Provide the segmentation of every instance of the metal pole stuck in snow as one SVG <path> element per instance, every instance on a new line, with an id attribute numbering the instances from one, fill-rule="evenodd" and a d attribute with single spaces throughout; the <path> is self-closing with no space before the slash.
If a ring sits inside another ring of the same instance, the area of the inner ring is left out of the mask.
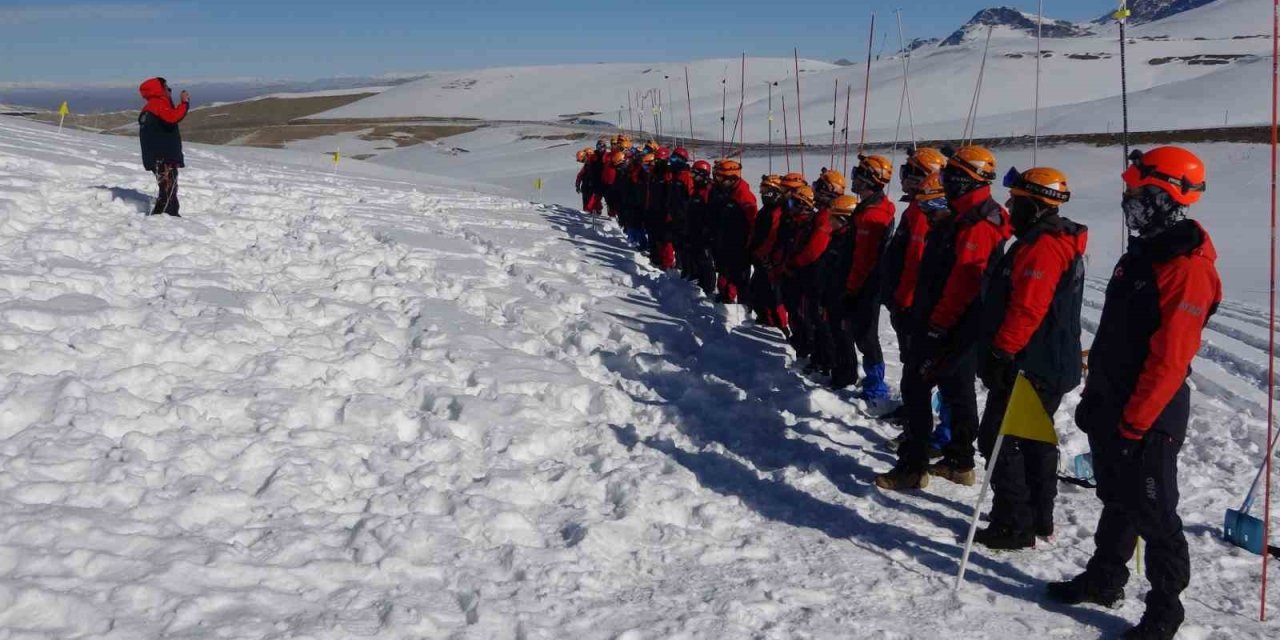
<path id="1" fill-rule="evenodd" d="M 738 120 L 738 125 L 742 129 L 738 132 L 739 150 L 739 158 L 743 156 L 745 141 L 745 81 L 746 53 L 743 51 L 740 81 L 740 102 Z"/>
<path id="2" fill-rule="evenodd" d="M 978 116 L 980 99 L 985 73 L 985 68 L 988 58 L 990 43 L 994 27 L 989 26 L 982 60 L 977 80 L 969 117 L 966 125 L 964 139 L 964 144 L 969 144 L 976 135 L 976 120 Z"/>
<path id="3" fill-rule="evenodd" d="M 1112 15 L 1119 22 L 1120 54 L 1120 64 L 1122 91 L 1122 121 L 1123 131 L 1122 135 L 1123 153 L 1123 167 L 1127 169 L 1129 162 L 1130 147 L 1129 142 L 1129 126 L 1127 96 L 1127 43 L 1126 28 L 1127 20 L 1131 13 L 1127 6 L 1127 0 L 1121 0 L 1119 9 Z M 1121 248 L 1123 252 L 1127 242 L 1127 233 L 1122 216 L 1121 235 Z"/>
<path id="4" fill-rule="evenodd" d="M 773 116 L 772 107 L 772 87 L 774 83 L 770 82 L 766 82 L 768 95 L 768 116 L 767 121 L 768 129 L 767 133 L 768 163 L 768 174 L 773 175 L 773 167 L 772 162 L 773 158 L 772 137 Z"/>
<path id="5" fill-rule="evenodd" d="M 849 174 L 849 149 L 850 133 L 849 129 L 850 121 L 851 85 L 846 85 L 846 106 L 843 130 L 843 172 L 847 177 Z"/>
<path id="6" fill-rule="evenodd" d="M 720 143 L 720 152 L 719 157 L 725 158 L 725 145 L 727 121 L 726 122 L 727 112 L 727 78 L 722 77 L 722 113 L 721 117 L 722 129 L 722 133 Z"/>
<path id="7" fill-rule="evenodd" d="M 628 92 L 628 103 L 627 108 L 629 120 L 629 128 L 634 131 L 635 130 L 635 126 L 633 108 L 633 101 L 632 92 L 630 89 Z"/>

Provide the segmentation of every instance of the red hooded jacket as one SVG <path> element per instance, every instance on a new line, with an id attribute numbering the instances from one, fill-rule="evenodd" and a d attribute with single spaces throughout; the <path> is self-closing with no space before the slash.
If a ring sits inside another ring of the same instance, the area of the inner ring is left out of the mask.
<path id="1" fill-rule="evenodd" d="M 951 203 L 954 214 L 959 220 L 973 220 L 961 226 L 956 239 L 956 258 L 941 296 L 929 319 L 930 326 L 945 330 L 953 328 L 981 292 L 984 277 L 992 254 L 1012 235 L 1008 213 L 1000 206 L 991 201 L 990 186 L 985 186 L 964 195 Z M 982 209 L 993 209 L 998 212 L 999 225 L 982 213 Z"/>
<path id="2" fill-rule="evenodd" d="M 884 196 L 879 196 L 876 201 L 855 210 L 852 216 L 855 238 L 852 266 L 846 281 L 846 292 L 855 295 L 861 291 L 874 271 L 883 253 L 886 239 L 893 224 L 896 211 L 894 203 Z"/>
<path id="3" fill-rule="evenodd" d="M 140 87 L 140 94 L 147 102 L 141 111 L 153 114 L 168 124 L 177 124 L 185 118 L 189 109 L 189 102 L 183 102 L 176 107 L 173 105 L 172 98 L 165 89 L 163 84 L 159 78 L 152 78 L 142 83 Z"/>

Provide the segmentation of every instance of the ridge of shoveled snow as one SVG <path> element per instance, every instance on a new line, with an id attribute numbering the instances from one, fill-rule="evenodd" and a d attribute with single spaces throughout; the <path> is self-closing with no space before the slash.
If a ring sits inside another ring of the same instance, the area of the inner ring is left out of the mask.
<path id="1" fill-rule="evenodd" d="M 405 173 L 352 175 L 294 164 L 291 155 L 192 146 L 183 178 L 184 220 L 142 218 L 152 178 L 138 167 L 134 142 L 0 120 L 0 482 L 0 627 L 19 637 L 592 638 L 1089 637 L 1116 632 L 1140 614 L 1136 595 L 1117 611 L 1047 608 L 1038 601 L 1039 584 L 1080 570 L 1099 506 L 1091 492 L 1063 489 L 1057 546 L 1023 554 L 976 554 L 971 581 L 958 595 L 949 590 L 974 489 L 942 485 L 909 496 L 878 493 L 868 481 L 893 460 L 883 446 L 895 431 L 863 415 L 861 407 L 796 375 L 781 337 L 701 298 L 693 286 L 644 267 L 615 231 L 570 209 L 414 183 Z M 1201 391 L 1184 460 L 1183 500 L 1194 565 L 1186 632 L 1194 637 L 1264 638 L 1280 627 L 1252 622 L 1257 559 L 1216 539 L 1222 509 L 1252 470 L 1260 421 Z M 1064 427 L 1067 455 L 1080 451 L 1082 436 Z M 1058 417 L 1065 425 L 1078 397 L 1071 396 Z"/>

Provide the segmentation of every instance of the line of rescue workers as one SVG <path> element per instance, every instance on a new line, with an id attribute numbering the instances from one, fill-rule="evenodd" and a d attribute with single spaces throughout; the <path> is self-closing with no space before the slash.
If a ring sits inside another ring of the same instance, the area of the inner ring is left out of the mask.
<path id="1" fill-rule="evenodd" d="M 991 196 L 998 162 L 986 147 L 916 148 L 897 171 L 907 207 L 900 218 L 886 191 L 895 173 L 890 159 L 861 154 L 851 177 L 827 168 L 810 184 L 801 173 L 762 176 L 757 201 L 737 159 L 696 160 L 683 148 L 669 150 L 653 141 L 637 148 L 624 133 L 580 151 L 577 185 L 586 212 L 616 218 L 630 240 L 658 269 L 677 272 L 719 303 L 743 305 L 762 323 L 784 334 L 804 371 L 866 403 L 874 412 L 892 402 L 879 335 L 881 306 L 886 309 L 902 355 L 901 407 L 883 416 L 902 425 L 895 466 L 874 479 L 882 490 L 924 489 L 932 476 L 963 485 L 974 485 L 976 453 L 989 460 L 1018 372 L 1030 382 L 1050 416 L 1082 380 L 1081 327 L 1087 229 L 1061 214 L 1071 195 L 1066 174 L 1044 166 L 1003 176 L 1010 195 L 1004 207 Z M 1185 618 L 1180 596 L 1190 579 L 1189 553 L 1177 507 L 1177 456 L 1186 435 L 1190 401 L 1187 377 L 1205 325 L 1222 298 L 1215 251 L 1206 230 L 1186 214 L 1205 190 L 1205 167 L 1193 153 L 1177 147 L 1164 147 L 1131 156 L 1121 205 L 1131 241 L 1111 276 L 1075 423 L 1088 434 L 1103 511 L 1095 535 L 1096 549 L 1083 574 L 1047 586 L 1051 600 L 1112 606 L 1121 601 L 1138 535 L 1147 542 L 1146 571 L 1151 586 L 1142 620 L 1125 638 L 1172 638 Z M 992 549 L 1023 549 L 1053 534 L 1059 451 L 1055 445 L 1010 436 L 993 470 L 990 523 L 974 540 Z M 976 387 L 979 378 L 988 391 L 985 409 L 979 415 Z M 933 390 L 941 399 L 941 424 L 934 425 Z"/>

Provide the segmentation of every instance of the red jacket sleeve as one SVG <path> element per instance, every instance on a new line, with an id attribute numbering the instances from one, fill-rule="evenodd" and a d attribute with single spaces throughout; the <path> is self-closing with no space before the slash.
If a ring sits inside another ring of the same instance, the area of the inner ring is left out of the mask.
<path id="1" fill-rule="evenodd" d="M 1221 299 L 1221 283 L 1210 261 L 1193 253 L 1156 266 L 1156 273 L 1161 321 L 1160 326 L 1150 339 L 1149 352 L 1132 395 L 1124 410 L 1121 434 L 1127 438 L 1140 439 L 1160 415 L 1186 379 L 1190 365 L 1201 344 L 1202 331 L 1213 308 Z"/>
<path id="2" fill-rule="evenodd" d="M 1038 238 L 1034 244 L 1019 248 L 1013 261 L 1009 299 L 1003 320 L 993 342 L 993 347 L 1007 354 L 1017 354 L 1024 349 L 1040 326 L 1053 301 L 1057 287 L 1062 277 L 1075 258 L 1070 247 L 1061 237 L 1046 233 Z"/>
<path id="3" fill-rule="evenodd" d="M 806 267 L 816 262 L 826 250 L 830 242 L 831 234 L 830 215 L 828 209 L 823 209 L 816 214 L 813 221 L 812 230 L 808 237 L 803 239 L 803 243 L 797 252 L 789 261 L 789 266 L 793 268 L 801 268 Z"/>
<path id="4" fill-rule="evenodd" d="M 745 181 L 739 180 L 739 188 L 734 192 L 733 199 L 740 209 L 744 217 L 744 221 L 748 230 L 754 227 L 755 221 L 758 214 L 758 203 L 754 195 Z M 747 238 L 748 242 L 750 233 L 746 233 Z"/>
<path id="5" fill-rule="evenodd" d="M 575 189 L 581 189 L 587 170 L 588 169 L 584 166 L 578 173 L 575 180 Z"/>
<path id="6" fill-rule="evenodd" d="M 158 99 L 148 101 L 143 110 L 150 112 L 168 124 L 177 124 L 185 118 L 189 109 L 189 105 L 186 101 L 175 107 L 165 99 Z"/>
<path id="7" fill-rule="evenodd" d="M 956 241 L 956 261 L 944 287 L 942 295 L 930 318 L 930 325 L 948 331 L 957 324 L 964 313 L 980 293 L 984 274 L 992 253 L 1004 239 L 1002 230 L 990 221 L 984 219 L 960 229 Z"/>
<path id="8" fill-rule="evenodd" d="M 925 251 L 929 227 L 927 218 L 917 205 L 912 203 L 904 214 L 902 224 L 906 226 L 906 230 L 909 236 L 903 257 L 903 264 L 901 277 L 895 295 L 895 300 L 899 306 L 905 309 L 910 309 L 914 302 L 915 289 L 918 281 L 918 275 Z"/>
<path id="9" fill-rule="evenodd" d="M 691 197 L 695 191 L 695 187 L 691 173 L 686 172 L 682 172 L 677 175 L 677 180 L 685 186 L 687 192 Z"/>
<path id="10" fill-rule="evenodd" d="M 895 211 L 894 205 L 887 198 L 857 215 L 854 221 L 856 236 L 851 270 L 846 281 L 846 290 L 853 295 L 860 292 L 876 266 L 883 252 L 884 241 L 893 223 Z"/>

